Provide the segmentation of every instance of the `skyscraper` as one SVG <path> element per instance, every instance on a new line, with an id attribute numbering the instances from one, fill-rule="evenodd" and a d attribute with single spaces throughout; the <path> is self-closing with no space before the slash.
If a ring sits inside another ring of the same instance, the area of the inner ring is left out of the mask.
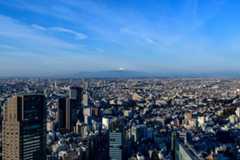
<path id="1" fill-rule="evenodd" d="M 63 97 L 58 100 L 58 113 L 57 120 L 58 118 L 59 128 L 62 130 L 69 131 L 73 131 L 73 129 L 76 124 L 76 123 L 78 120 L 83 121 L 82 108 L 81 104 L 82 102 L 82 88 L 78 87 L 70 87 L 69 90 L 69 97 Z"/>
<path id="2" fill-rule="evenodd" d="M 57 117 L 59 125 L 59 127 L 61 130 L 65 130 L 66 132 L 66 130 L 70 131 L 72 127 L 71 123 L 72 119 L 72 115 L 71 117 L 72 111 L 70 103 L 70 99 L 68 98 L 63 97 L 58 100 L 58 112 Z"/>
<path id="3" fill-rule="evenodd" d="M 83 94 L 83 96 L 82 103 L 83 107 L 88 107 L 89 105 L 89 98 L 87 93 Z"/>
<path id="4" fill-rule="evenodd" d="M 46 112 L 45 99 L 43 95 L 23 95 L 21 96 L 15 96 L 10 99 L 7 105 L 4 110 L 2 125 L 2 134 L 3 160 L 45 160 L 46 158 Z"/>
<path id="5" fill-rule="evenodd" d="M 76 104 L 81 104 L 82 99 L 83 91 L 81 87 L 73 86 L 71 86 L 69 90 L 69 98 L 72 100 L 74 100 L 78 103 Z"/>
<path id="6" fill-rule="evenodd" d="M 123 136 L 121 132 L 117 131 L 110 131 L 109 136 L 109 156 L 111 160 L 122 160 L 123 158 Z"/>

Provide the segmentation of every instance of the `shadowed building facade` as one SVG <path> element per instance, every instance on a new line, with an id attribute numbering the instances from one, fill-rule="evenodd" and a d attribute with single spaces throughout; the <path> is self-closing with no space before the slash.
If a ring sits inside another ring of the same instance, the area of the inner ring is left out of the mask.
<path id="1" fill-rule="evenodd" d="M 62 131 L 73 131 L 73 129 L 76 124 L 76 123 L 78 120 L 83 121 L 82 108 L 81 104 L 82 102 L 82 88 L 78 87 L 70 87 L 69 90 L 69 96 L 67 97 L 63 97 L 59 98 L 58 102 L 58 106 L 57 119 L 59 125 L 59 129 Z"/>
<path id="2" fill-rule="evenodd" d="M 42 95 L 23 95 L 21 96 L 13 96 L 9 101 L 7 105 L 4 110 L 2 125 L 2 136 L 3 160 L 46 160 L 46 114 L 45 97 Z"/>
<path id="3" fill-rule="evenodd" d="M 57 117 L 59 125 L 59 127 L 61 130 L 70 131 L 72 127 L 72 123 L 71 125 L 72 119 L 72 115 L 71 117 L 72 111 L 70 103 L 70 99 L 68 98 L 63 97 L 58 100 L 58 112 Z"/>

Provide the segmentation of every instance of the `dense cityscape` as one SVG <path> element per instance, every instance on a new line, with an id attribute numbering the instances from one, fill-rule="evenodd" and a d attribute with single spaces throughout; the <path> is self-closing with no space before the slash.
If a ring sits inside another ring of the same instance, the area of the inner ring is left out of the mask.
<path id="1" fill-rule="evenodd" d="M 33 159 L 46 160 L 118 160 L 197 160 L 204 159 L 211 160 L 240 159 L 240 79 L 215 79 L 199 78 L 179 79 L 169 78 L 115 79 L 1 79 L 0 84 L 0 99 L 2 124 L 1 149 L 1 156 L 3 160 Z"/>
<path id="2" fill-rule="evenodd" d="M 240 44 L 240 0 L 34 0 L 0 0 L 0 160 L 240 160 Z"/>

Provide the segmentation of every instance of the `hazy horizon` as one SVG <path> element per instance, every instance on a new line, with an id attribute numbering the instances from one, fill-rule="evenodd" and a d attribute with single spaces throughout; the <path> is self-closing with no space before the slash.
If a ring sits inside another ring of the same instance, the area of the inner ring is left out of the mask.
<path id="1" fill-rule="evenodd" d="M 92 0 L 80 1 L 74 0 L 32 1 L 12 0 L 0 1 L 0 77 L 13 76 L 42 76 L 72 74 L 84 71 L 103 71 L 123 69 L 140 72 L 177 74 L 186 73 L 217 73 L 238 74 L 240 71 L 240 64 L 238 60 L 240 57 L 239 37 L 240 33 L 240 22 L 238 22 L 240 2 L 236 1 L 222 0 L 174 0 L 170 1 L 160 0 L 151 0 L 147 1 L 141 0 L 126 1 L 104 0 Z"/>

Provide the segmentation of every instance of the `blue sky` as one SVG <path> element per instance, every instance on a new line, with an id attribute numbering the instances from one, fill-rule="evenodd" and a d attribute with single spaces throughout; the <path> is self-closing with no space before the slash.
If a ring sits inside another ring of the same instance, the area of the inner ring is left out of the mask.
<path id="1" fill-rule="evenodd" d="M 43 0 L 39 1 L 27 0 L 0 0 L 0 76 L 25 75 L 49 75 L 85 71 L 108 70 L 123 68 L 130 70 L 135 70 L 153 72 L 205 72 L 228 71 L 240 71 L 240 23 L 239 19 L 240 15 L 240 2 L 237 0 L 91 0 Z"/>

